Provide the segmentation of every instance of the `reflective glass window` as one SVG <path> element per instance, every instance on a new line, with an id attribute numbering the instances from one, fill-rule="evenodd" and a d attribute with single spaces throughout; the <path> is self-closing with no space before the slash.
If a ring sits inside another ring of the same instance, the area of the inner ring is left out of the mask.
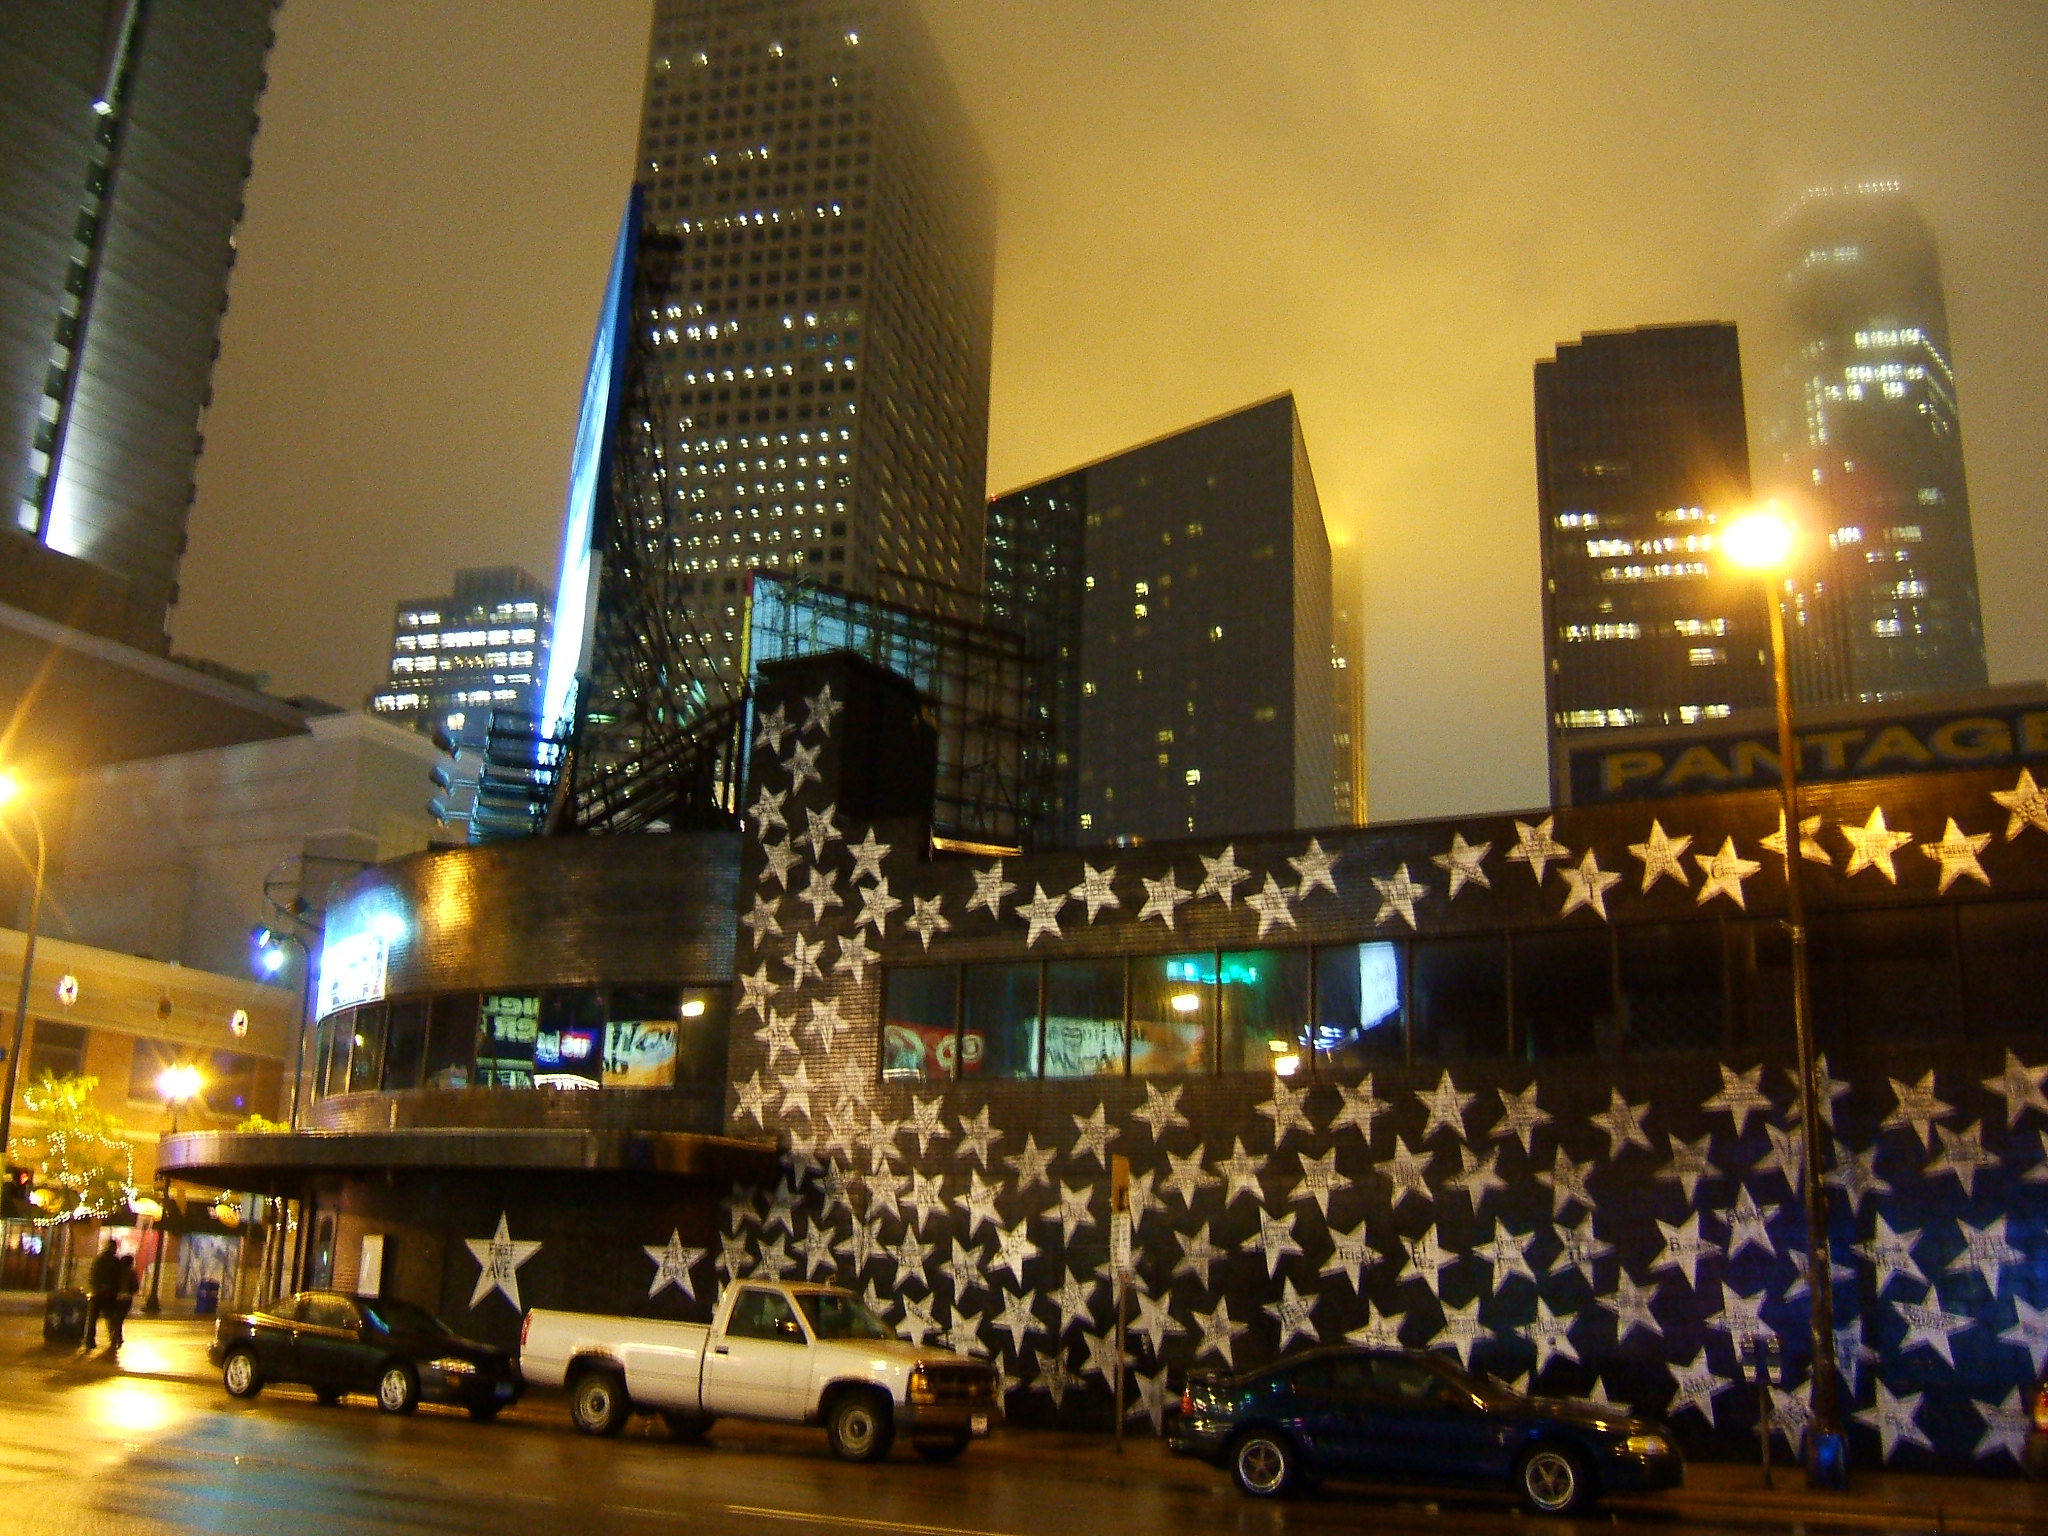
<path id="1" fill-rule="evenodd" d="M 1210 1071 L 1216 1012 L 1216 957 L 1212 951 L 1190 954 L 1133 958 L 1130 963 L 1130 1070 L 1137 1075 L 1198 1073 Z"/>
<path id="2" fill-rule="evenodd" d="M 596 988 L 568 988 L 544 992 L 533 1054 L 533 1082 L 536 1087 L 567 1089 L 590 1089 L 602 1086 L 606 1032 L 604 999 Z"/>
<path id="3" fill-rule="evenodd" d="M 645 1089 L 674 1087 L 677 1079 L 679 1033 L 682 1024 L 680 995 L 675 987 L 615 988 L 609 996 L 606 1014 L 603 1060 L 603 1080 L 606 1088 Z M 708 1008 L 700 999 L 695 1016 L 701 1018 Z"/>
<path id="4" fill-rule="evenodd" d="M 1614 1012 L 1612 966 L 1609 931 L 1603 927 L 1515 934 L 1512 943 L 1513 991 L 1517 1040 L 1525 1060 L 1542 1060 L 1594 1054 L 1611 1038 Z"/>
<path id="5" fill-rule="evenodd" d="M 730 1026 L 730 987 L 685 986 L 679 993 L 679 1020 L 675 1074 L 676 1086 L 722 1087 L 726 1083 L 727 1055 Z"/>
<path id="6" fill-rule="evenodd" d="M 529 1088 L 534 1087 L 534 1049 L 540 1026 L 541 998 L 536 994 L 512 994 L 492 993 L 483 995 L 478 1008 L 474 1084 L 482 1087 Z"/>
<path id="7" fill-rule="evenodd" d="M 1036 962 L 1009 964 L 975 965 L 962 968 L 963 1024 L 959 1048 L 959 1075 L 1025 1079 L 1037 1074 L 1040 1032 L 1039 1009 L 1039 968 Z"/>
<path id="8" fill-rule="evenodd" d="M 885 973 L 881 1057 L 882 1077 L 891 1081 L 929 1082 L 949 1080 L 954 1074 L 957 1041 L 959 968 L 950 966 L 892 968 Z"/>
<path id="9" fill-rule="evenodd" d="M 378 1087 L 387 1020 L 388 1008 L 383 1002 L 361 1006 L 357 1009 L 350 1054 L 347 1092 L 354 1093 L 374 1091 Z"/>
<path id="10" fill-rule="evenodd" d="M 1501 934 L 1413 941 L 1410 948 L 1413 1055 L 1420 1060 L 1502 1057 L 1508 1053 L 1507 976 L 1507 941 Z"/>
<path id="11" fill-rule="evenodd" d="M 390 1009 L 381 1086 L 387 1091 L 412 1089 L 419 1086 L 426 1041 L 429 1006 L 425 1000 L 392 1004 Z"/>
<path id="12" fill-rule="evenodd" d="M 1712 1052 L 1724 1049 L 1727 1009 L 1724 956 L 1719 925 L 1710 921 L 1681 924 L 1624 926 L 1616 930 L 1621 990 L 1620 1010 L 1625 1048 L 1631 1055 L 1679 1052 Z"/>
<path id="13" fill-rule="evenodd" d="M 479 1000 L 477 994 L 456 994 L 435 998 L 431 1003 L 423 1075 L 424 1085 L 434 1088 L 465 1088 L 469 1085 L 476 1060 L 479 1034 Z"/>
<path id="14" fill-rule="evenodd" d="M 1044 1074 L 1051 1079 L 1121 1074 L 1125 1068 L 1124 1025 L 1125 1003 L 1125 966 L 1122 960 L 1054 961 L 1046 965 L 1046 1022 Z"/>
<path id="15" fill-rule="evenodd" d="M 1292 1057 L 1293 1065 L 1280 1068 L 1290 1072 L 1302 1066 L 1303 1044 L 1309 1030 L 1310 952 L 1304 949 L 1223 952 L 1216 967 L 1220 1033 L 1221 1070 L 1271 1072 Z"/>
<path id="16" fill-rule="evenodd" d="M 1406 1060 L 1404 993 L 1404 946 L 1398 941 L 1371 941 L 1366 943 L 1318 948 L 1316 955 L 1316 1016 L 1314 1036 L 1317 1057 L 1338 1071 Z"/>

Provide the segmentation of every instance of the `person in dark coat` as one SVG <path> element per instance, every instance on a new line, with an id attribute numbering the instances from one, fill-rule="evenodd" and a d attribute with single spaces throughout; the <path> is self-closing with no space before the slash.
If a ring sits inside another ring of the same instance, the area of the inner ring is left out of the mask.
<path id="1" fill-rule="evenodd" d="M 99 1318 L 107 1316 L 110 1337 L 118 1337 L 112 1317 L 112 1308 L 118 1293 L 121 1274 L 121 1261 L 114 1240 L 109 1237 L 89 1268 L 87 1305 L 81 1349 L 89 1351 L 96 1346 Z"/>
<path id="2" fill-rule="evenodd" d="M 124 1343 L 125 1324 L 139 1288 L 139 1278 L 135 1257 L 123 1253 L 119 1258 L 115 1293 L 108 1310 L 109 1349 L 117 1352 Z"/>

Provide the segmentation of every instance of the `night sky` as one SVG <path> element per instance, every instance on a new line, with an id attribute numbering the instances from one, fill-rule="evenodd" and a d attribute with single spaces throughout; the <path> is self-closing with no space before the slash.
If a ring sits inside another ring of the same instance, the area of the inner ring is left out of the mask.
<path id="1" fill-rule="evenodd" d="M 1546 793 L 1530 364 L 1586 330 L 1762 315 L 1761 246 L 1773 218 L 1807 185 L 1901 178 L 1941 241 L 1993 682 L 2047 676 L 2048 286 L 2048 7 L 2035 3 L 1387 3 L 1329 0 L 922 0 L 996 168 L 1001 197 L 989 489 L 1003 491 L 1284 390 L 1295 391 L 1330 533 L 1366 552 L 1371 806 L 1375 820 L 1536 805 Z M 580 381 L 634 156 L 649 0 L 294 0 L 281 11 L 173 629 L 178 650 L 268 674 L 272 688 L 359 706 L 382 678 L 394 602 L 444 592 L 455 566 L 518 563 L 552 581 Z"/>

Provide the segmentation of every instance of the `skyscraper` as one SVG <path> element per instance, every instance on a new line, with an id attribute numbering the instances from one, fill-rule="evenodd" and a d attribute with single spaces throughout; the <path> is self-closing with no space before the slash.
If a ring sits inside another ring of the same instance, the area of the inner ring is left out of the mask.
<path id="1" fill-rule="evenodd" d="M 1690 723 L 1769 703 L 1771 690 L 1765 608 L 1754 581 L 1721 576 L 1711 558 L 1715 524 L 1750 500 L 1750 480 L 1738 340 L 1733 324 L 1665 325 L 1587 335 L 1535 365 L 1535 410 L 1547 695 L 1551 734 L 1629 725 Z"/>
<path id="2" fill-rule="evenodd" d="M 377 717 L 431 734 L 437 728 L 454 735 L 481 732 L 488 712 L 538 715 L 552 615 L 552 596 L 538 579 L 517 566 L 457 570 L 450 594 L 402 600 L 396 605 L 392 650 L 386 682 L 370 699 L 369 708 Z"/>
<path id="3" fill-rule="evenodd" d="M 1802 701 L 1850 701 L 1983 687 L 1987 673 L 1957 399 L 1937 246 L 1924 219 L 1894 181 L 1810 191 L 1784 219 L 1776 243 L 1778 288 L 1762 456 L 1774 490 L 1808 509 L 1813 551 L 1794 609 L 1793 676 Z"/>
<path id="4" fill-rule="evenodd" d="M 1335 817 L 1339 823 L 1363 826 L 1368 820 L 1367 724 L 1364 693 L 1365 627 L 1364 561 L 1361 549 L 1349 541 L 1332 547 L 1332 680 L 1334 691 L 1333 748 L 1335 760 Z"/>
<path id="5" fill-rule="evenodd" d="M 673 556 L 713 663 L 736 674 L 745 573 L 755 568 L 804 574 L 830 585 L 969 617 L 981 563 L 994 254 L 994 180 L 964 108 L 912 0 L 656 0 L 638 167 L 649 232 L 676 241 L 665 290 L 657 295 L 659 455 L 686 523 Z"/>
<path id="6" fill-rule="evenodd" d="M 1058 840 L 1072 843 L 1331 825 L 1336 819 L 1329 544 L 1293 398 L 1282 395 L 999 497 L 990 504 L 986 604 L 990 623 L 1027 632 L 1047 671 L 1039 695 L 1054 700 Z"/>
<path id="7" fill-rule="evenodd" d="M 0 294 L 0 471 L 8 475 L 9 516 L 0 544 L 0 601 L 161 654 L 164 650 L 217 342 L 269 46 L 274 0 L 0 0 Z"/>

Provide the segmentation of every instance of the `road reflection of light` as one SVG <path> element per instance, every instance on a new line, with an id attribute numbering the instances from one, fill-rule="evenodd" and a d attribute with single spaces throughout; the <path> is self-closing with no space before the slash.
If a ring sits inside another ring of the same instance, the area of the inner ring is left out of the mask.
<path id="1" fill-rule="evenodd" d="M 87 1400 L 89 1418 L 102 1429 L 121 1435 L 145 1434 L 162 1430 L 188 1415 L 188 1411 L 174 1399 L 170 1390 L 164 1384 L 130 1379 L 111 1381 L 90 1389 Z"/>
<path id="2" fill-rule="evenodd" d="M 170 1353 L 157 1338 L 130 1338 L 120 1351 L 119 1364 L 124 1373 L 154 1376 L 179 1373 Z"/>

